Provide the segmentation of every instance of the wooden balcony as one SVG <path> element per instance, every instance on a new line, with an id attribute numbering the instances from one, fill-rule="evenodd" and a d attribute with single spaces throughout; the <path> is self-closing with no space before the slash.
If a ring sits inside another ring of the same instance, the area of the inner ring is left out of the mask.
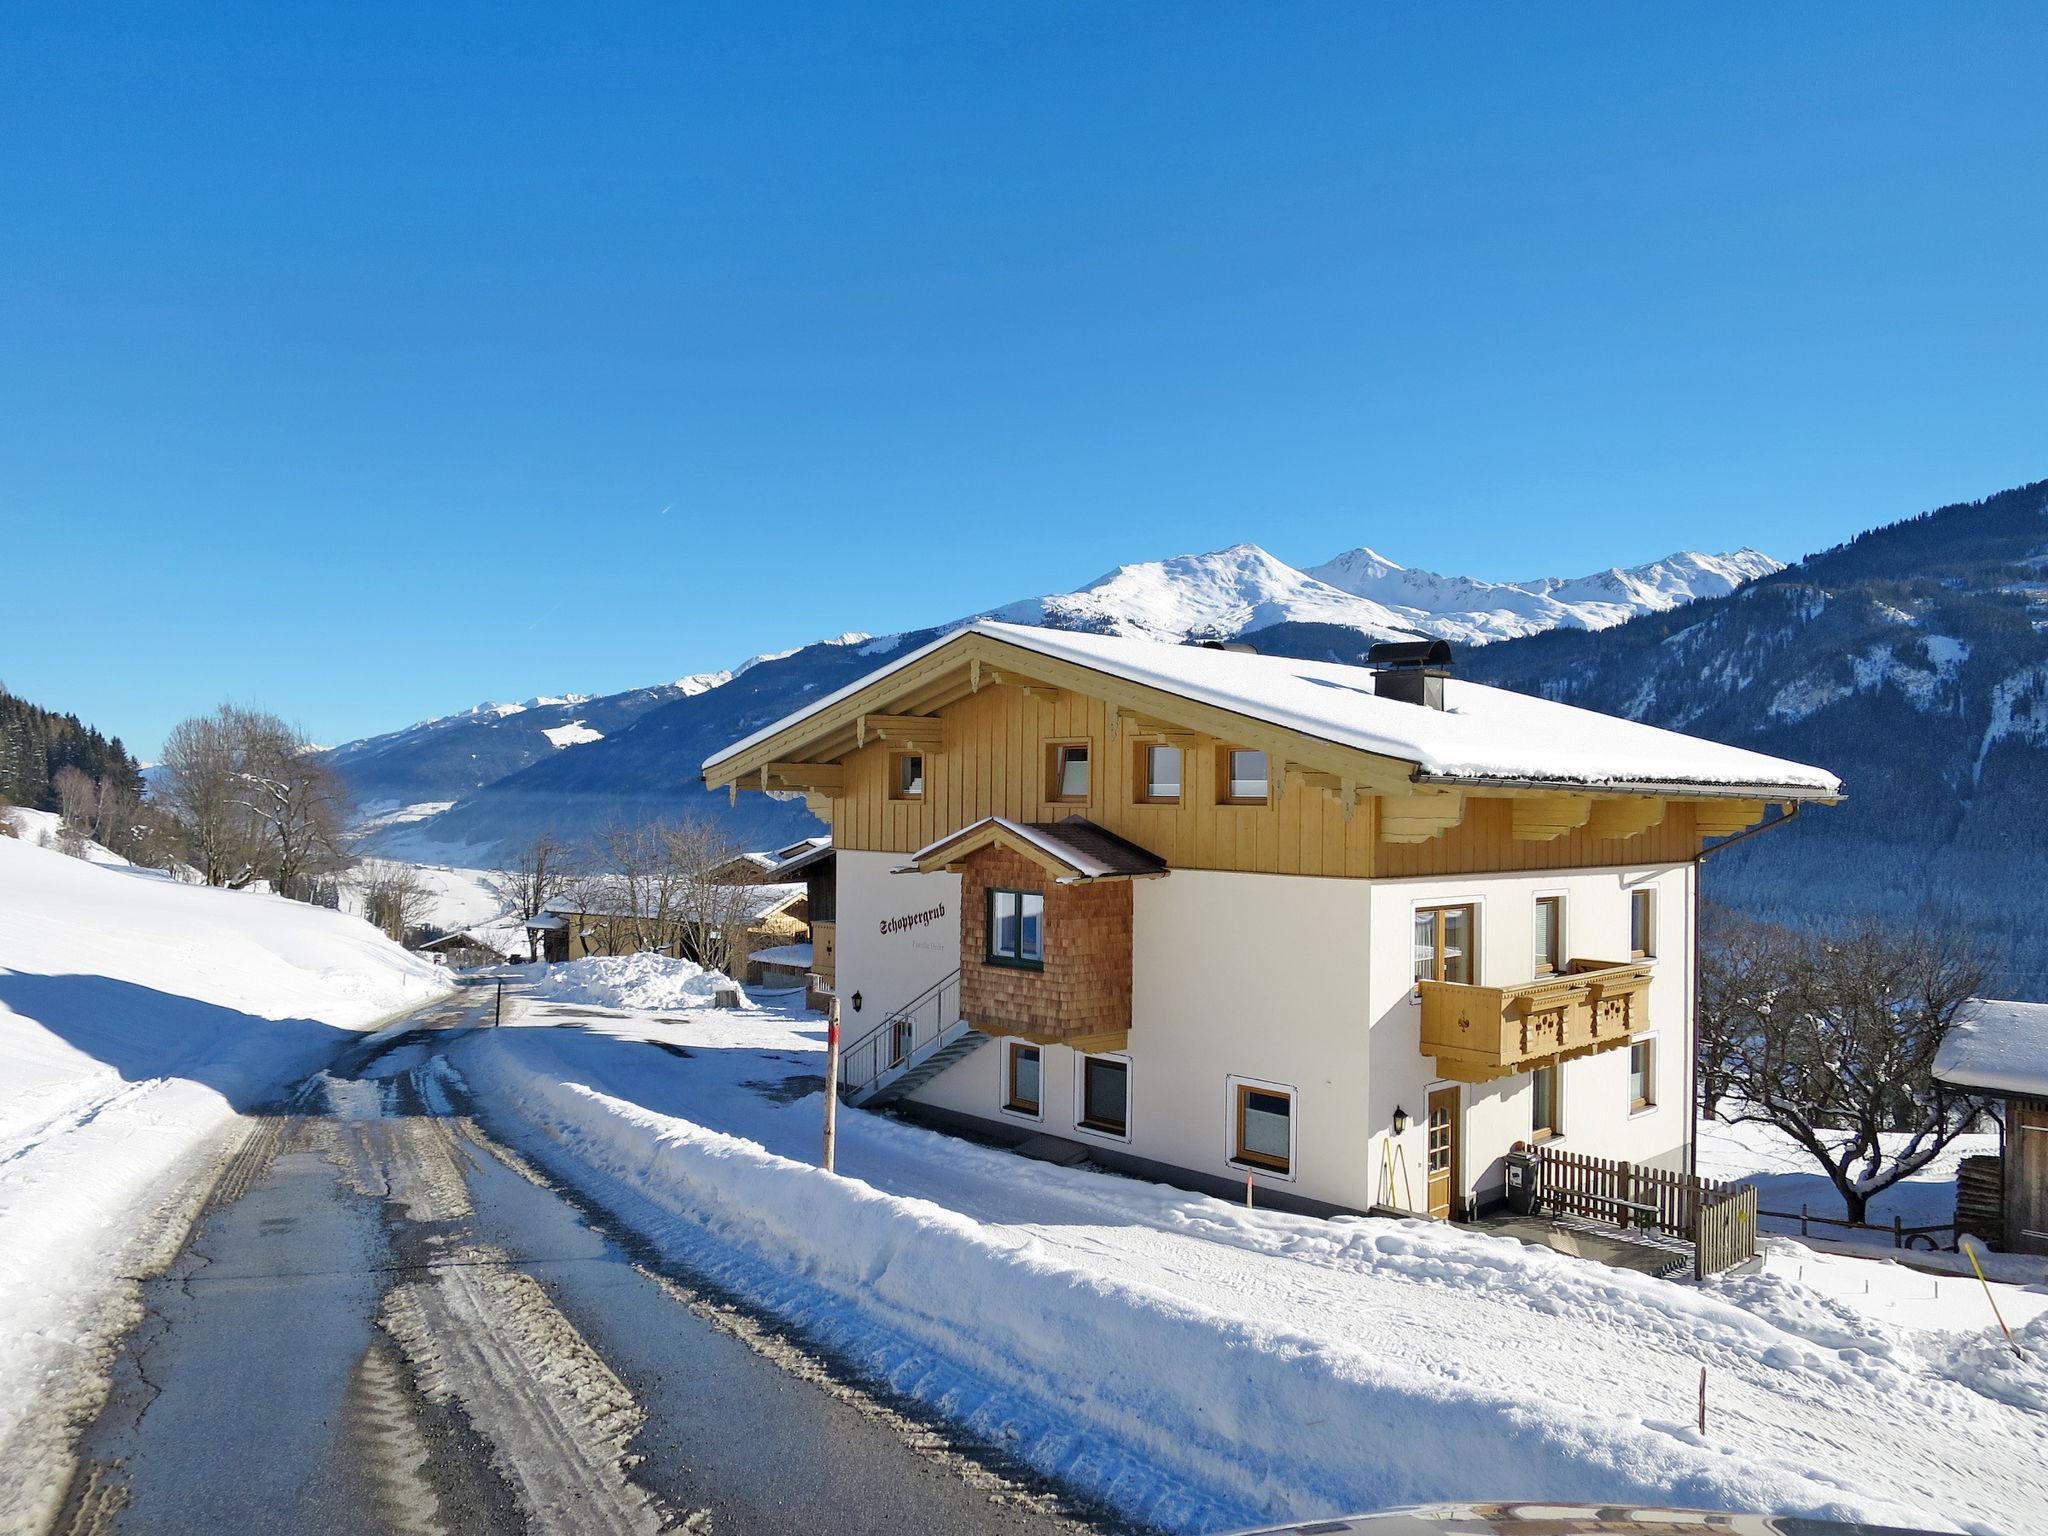
<path id="1" fill-rule="evenodd" d="M 1481 986 L 1429 981 L 1418 982 L 1422 1008 L 1420 1050 L 1435 1058 L 1440 1076 L 1454 1081 L 1480 1083 L 1528 1071 L 1548 1063 L 1620 1046 L 1650 1027 L 1648 996 L 1651 965 L 1573 958 L 1562 973 L 1515 985 Z"/>

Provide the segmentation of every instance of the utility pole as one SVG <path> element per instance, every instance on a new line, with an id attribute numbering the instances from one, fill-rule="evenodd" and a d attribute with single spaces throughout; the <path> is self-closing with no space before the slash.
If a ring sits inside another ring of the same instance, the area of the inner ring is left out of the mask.
<path id="1" fill-rule="evenodd" d="M 823 1167 L 828 1172 L 834 1171 L 836 1151 L 836 1113 L 840 1067 L 840 1022 L 839 1003 L 835 995 L 829 1004 L 823 1137 Z"/>

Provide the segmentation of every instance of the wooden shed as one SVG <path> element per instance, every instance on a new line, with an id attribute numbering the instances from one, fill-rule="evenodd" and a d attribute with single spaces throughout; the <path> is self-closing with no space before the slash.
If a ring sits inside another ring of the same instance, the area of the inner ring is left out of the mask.
<path id="1" fill-rule="evenodd" d="M 2003 1159 L 2003 1247 L 2010 1252 L 2048 1254 L 2048 1004 L 1972 999 L 1959 1014 L 1956 1027 L 1939 1052 L 1934 1069 L 1935 1078 L 1952 1087 L 2005 1101 L 2005 1149 Z"/>

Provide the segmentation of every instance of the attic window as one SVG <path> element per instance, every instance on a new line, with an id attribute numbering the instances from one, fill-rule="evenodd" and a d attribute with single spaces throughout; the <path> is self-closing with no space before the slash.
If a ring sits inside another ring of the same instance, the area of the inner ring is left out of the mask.
<path id="1" fill-rule="evenodd" d="M 1223 792 L 1219 798 L 1224 804 L 1247 805 L 1262 805 L 1268 802 L 1270 792 L 1268 755 L 1265 751 L 1225 747 L 1220 752 L 1220 779 Z"/>
<path id="2" fill-rule="evenodd" d="M 924 795 L 924 756 L 920 753 L 900 753 L 895 755 L 892 763 L 890 797 L 897 800 L 921 800 Z"/>
<path id="3" fill-rule="evenodd" d="M 1182 788 L 1182 750 L 1176 746 L 1152 743 L 1140 745 L 1139 750 L 1141 801 L 1156 804 L 1171 804 L 1180 802 Z"/>
<path id="4" fill-rule="evenodd" d="M 1048 751 L 1048 779 L 1047 798 L 1054 802 L 1085 803 L 1090 797 L 1090 764 L 1089 747 L 1086 742 L 1050 744 Z"/>

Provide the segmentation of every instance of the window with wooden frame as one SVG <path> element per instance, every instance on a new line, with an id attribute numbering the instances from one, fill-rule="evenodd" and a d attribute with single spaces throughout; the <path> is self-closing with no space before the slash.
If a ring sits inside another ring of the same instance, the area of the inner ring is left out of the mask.
<path id="1" fill-rule="evenodd" d="M 1654 919 L 1655 915 L 1655 891 L 1645 888 L 1632 891 L 1630 907 L 1630 952 L 1632 958 L 1654 958 L 1656 951 Z"/>
<path id="2" fill-rule="evenodd" d="M 1234 1116 L 1232 1160 L 1241 1165 L 1281 1174 L 1291 1174 L 1293 1143 L 1293 1093 L 1240 1082 L 1234 1084 L 1233 1101 Z"/>
<path id="3" fill-rule="evenodd" d="M 1047 750 L 1047 800 L 1060 803 L 1085 803 L 1090 798 L 1090 746 L 1086 741 L 1049 743 Z"/>
<path id="4" fill-rule="evenodd" d="M 1019 1041 L 1012 1041 L 1007 1044 L 1005 1056 L 1005 1094 L 1003 1107 L 1009 1112 L 1037 1117 L 1041 1115 L 1041 1051 L 1037 1045 Z"/>
<path id="5" fill-rule="evenodd" d="M 1555 974 L 1564 969 L 1564 897 L 1554 895 L 1535 898 L 1533 917 L 1533 972 L 1537 977 Z"/>
<path id="6" fill-rule="evenodd" d="M 1561 1134 L 1561 1115 L 1559 1077 L 1559 1068 L 1555 1063 L 1534 1069 L 1532 1073 L 1532 1108 L 1531 1139 L 1537 1141 L 1548 1140 Z"/>
<path id="7" fill-rule="evenodd" d="M 1077 1123 L 1082 1128 L 1122 1138 L 1129 1135 L 1130 1063 L 1119 1057 L 1083 1056 L 1078 1086 Z"/>
<path id="8" fill-rule="evenodd" d="M 1470 984 L 1475 981 L 1476 906 L 1470 904 L 1415 908 L 1413 922 L 1414 979 Z"/>
<path id="9" fill-rule="evenodd" d="M 1044 962 L 1044 898 L 1043 893 L 1017 890 L 989 889 L 988 894 L 986 961 L 991 964 L 1042 970 Z"/>
<path id="10" fill-rule="evenodd" d="M 1218 803 L 1229 805 L 1264 805 L 1270 803 L 1270 760 L 1265 751 L 1224 746 L 1218 749 Z"/>
<path id="11" fill-rule="evenodd" d="M 1640 1111 L 1653 1107 L 1656 1100 L 1654 1072 L 1655 1053 L 1653 1040 L 1632 1041 L 1629 1059 L 1629 1094 L 1631 1111 Z"/>
<path id="12" fill-rule="evenodd" d="M 1183 753 L 1180 747 L 1156 742 L 1139 744 L 1136 750 L 1135 781 L 1138 789 L 1137 798 L 1140 803 L 1155 804 L 1178 804 L 1182 797 L 1183 775 Z"/>
<path id="13" fill-rule="evenodd" d="M 890 798 L 905 801 L 921 800 L 924 796 L 925 778 L 925 761 L 922 753 L 903 752 L 892 755 L 890 778 Z"/>

